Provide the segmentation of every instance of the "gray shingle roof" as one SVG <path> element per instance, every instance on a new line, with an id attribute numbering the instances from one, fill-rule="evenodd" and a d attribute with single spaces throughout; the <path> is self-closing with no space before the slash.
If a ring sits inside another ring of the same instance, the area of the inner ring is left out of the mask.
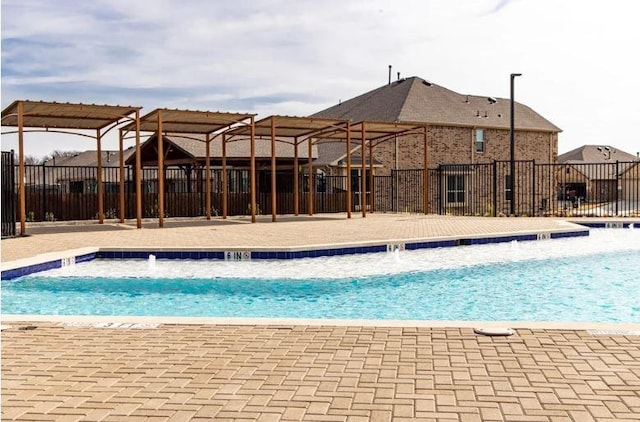
<path id="1" fill-rule="evenodd" d="M 351 119 L 355 122 L 362 120 L 392 122 L 422 122 L 446 125 L 491 127 L 509 129 L 510 99 L 492 98 L 482 96 L 464 95 L 416 77 L 411 77 L 381 87 L 311 115 L 314 117 Z M 524 104 L 515 102 L 515 125 L 517 129 L 560 132 L 559 128 Z"/>
<path id="2" fill-rule="evenodd" d="M 332 141 L 324 140 L 317 143 L 318 153 L 318 159 L 313 162 L 314 166 L 337 166 L 346 163 L 346 142 L 342 141 Z M 360 153 L 360 142 L 353 142 L 351 148 L 352 153 L 351 160 L 352 165 L 362 164 Z M 367 154 L 366 161 L 367 165 L 370 161 L 370 158 Z M 374 159 L 374 164 L 381 164 L 376 160 Z"/>
<path id="3" fill-rule="evenodd" d="M 586 163 L 609 163 L 612 161 L 633 161 L 638 158 L 634 155 L 623 151 L 609 145 L 584 145 L 582 146 L 558 156 L 558 163 L 577 163 L 581 162 Z"/>
<path id="4" fill-rule="evenodd" d="M 608 145 L 584 145 L 580 147 L 563 154 L 558 157 L 558 163 L 569 165 L 583 174 L 590 180 L 612 180 L 624 173 L 637 164 L 638 160 L 636 156 L 620 150 Z"/>
<path id="5" fill-rule="evenodd" d="M 178 146 L 197 159 L 206 159 L 206 147 L 205 142 L 197 140 L 191 139 L 193 136 L 186 137 L 179 135 L 166 135 L 165 137 Z M 226 154 L 228 158 L 250 158 L 250 139 L 243 139 L 235 141 L 227 141 Z M 255 155 L 257 159 L 271 158 L 271 144 L 270 140 L 260 139 L 256 139 L 255 144 Z M 281 158 L 294 158 L 294 148 L 292 144 L 283 142 L 276 142 L 276 157 Z M 221 140 L 212 140 L 210 146 L 210 157 L 218 158 L 222 156 Z M 298 155 L 300 159 L 308 157 L 308 148 L 306 140 L 298 143 Z M 312 148 L 312 157 L 316 159 L 318 154 L 317 149 L 314 145 Z"/>
<path id="6" fill-rule="evenodd" d="M 163 137 L 172 144 L 172 148 L 181 152 L 176 155 L 189 159 L 204 161 L 206 157 L 206 145 L 204 141 L 207 137 L 203 135 L 168 134 Z M 231 160 L 245 160 L 250 158 L 250 142 L 248 138 L 239 140 L 228 140 L 226 147 L 226 157 Z M 271 140 L 256 139 L 255 146 L 255 156 L 257 160 L 266 160 L 271 158 Z M 276 142 L 276 158 L 290 160 L 294 158 L 294 148 L 292 144 L 287 142 Z M 156 136 L 152 135 L 141 146 L 143 161 L 145 157 L 155 157 L 155 150 Z M 221 158 L 222 154 L 221 139 L 213 139 L 210 144 L 210 157 L 215 160 Z M 298 145 L 298 157 L 303 163 L 308 155 L 307 141 L 301 141 Z M 312 148 L 312 158 L 317 158 L 318 152 L 315 144 Z M 134 157 L 132 156 L 128 159 L 128 163 L 133 164 Z M 165 163 L 170 164 L 171 159 Z"/>
<path id="7" fill-rule="evenodd" d="M 58 157 L 54 159 L 50 159 L 45 162 L 46 167 L 54 165 L 59 166 L 86 166 L 97 167 L 97 150 L 88 150 L 86 151 L 80 152 L 72 156 L 62 157 Z M 107 150 L 101 150 L 102 166 L 105 167 L 115 167 L 119 166 L 119 151 Z M 125 160 L 136 151 L 132 146 L 123 152 Z"/>

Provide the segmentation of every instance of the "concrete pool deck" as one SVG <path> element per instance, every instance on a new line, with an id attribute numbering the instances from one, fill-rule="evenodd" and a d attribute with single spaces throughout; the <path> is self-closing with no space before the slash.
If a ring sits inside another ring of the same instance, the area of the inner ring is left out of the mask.
<path id="1" fill-rule="evenodd" d="M 95 421 L 150 420 L 256 420 L 384 421 L 388 420 L 489 421 L 585 421 L 640 420 L 640 336 L 635 324 L 615 327 L 539 326 L 532 324 L 511 324 L 517 333 L 510 337 L 486 337 L 475 335 L 469 323 L 449 323 L 420 326 L 347 322 L 319 325 L 297 321 L 237 321 L 213 324 L 205 320 L 159 320 L 154 323 L 134 325 L 107 323 L 119 318 L 97 318 L 108 324 L 70 323 L 68 319 L 24 317 L 3 318 L 2 345 L 2 420 L 72 420 Z M 152 221 L 139 231 L 127 225 L 28 225 L 33 236 L 2 240 L 2 264 L 83 247 L 238 247 L 326 245 L 340 243 L 545 232 L 566 229 L 571 225 L 562 219 L 449 217 L 385 214 L 373 214 L 348 220 L 342 216 L 287 217 L 274 224 L 267 215 L 259 218 L 259 224 L 249 224 L 246 218 L 206 221 L 166 221 L 165 229 L 158 229 Z"/>

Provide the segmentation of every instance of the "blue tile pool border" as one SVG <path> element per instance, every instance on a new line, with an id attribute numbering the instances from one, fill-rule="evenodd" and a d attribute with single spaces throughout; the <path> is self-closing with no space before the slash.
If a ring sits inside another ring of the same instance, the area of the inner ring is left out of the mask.
<path id="1" fill-rule="evenodd" d="M 529 241 L 541 239 L 552 239 L 572 237 L 588 236 L 590 229 L 586 228 L 560 232 L 547 232 L 477 237 L 463 237 L 450 239 L 407 241 L 395 240 L 373 245 L 353 245 L 341 247 L 333 247 L 317 248 L 305 250 L 263 250 L 238 251 L 236 248 L 230 249 L 238 253 L 249 252 L 251 260 L 296 259 L 382 252 L 397 249 L 413 250 L 435 248 L 510 242 L 514 241 Z M 147 259 L 151 255 L 155 255 L 156 259 L 187 259 L 198 260 L 207 259 L 224 260 L 228 251 L 212 250 L 171 251 L 150 249 L 146 250 L 106 249 L 90 253 L 86 253 L 75 256 L 75 263 L 90 261 L 96 259 Z M 67 258 L 58 258 L 45 262 L 27 265 L 2 271 L 0 277 L 4 281 L 39 272 L 63 267 Z M 604 227 L 606 223 L 588 223 L 593 225 L 587 227 L 597 228 Z M 624 225 L 615 227 L 628 227 L 629 223 Z"/>
<path id="2" fill-rule="evenodd" d="M 572 223 L 578 224 L 586 227 L 593 228 L 628 228 L 632 226 L 640 229 L 640 221 L 627 221 L 623 222 L 621 221 L 603 222 L 599 221 L 593 222 L 589 222 L 575 221 L 575 219 Z"/>

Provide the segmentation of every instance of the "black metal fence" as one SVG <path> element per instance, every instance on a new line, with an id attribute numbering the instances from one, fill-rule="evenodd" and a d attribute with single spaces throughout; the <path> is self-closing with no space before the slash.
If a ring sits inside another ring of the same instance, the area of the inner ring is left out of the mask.
<path id="1" fill-rule="evenodd" d="M 516 161 L 515 166 L 515 179 L 512 183 L 509 161 L 496 161 L 489 164 L 443 165 L 429 171 L 429 213 L 460 215 L 495 216 L 514 214 L 520 216 L 640 216 L 640 161 L 624 162 L 565 164 L 539 164 L 532 161 Z"/>
<path id="2" fill-rule="evenodd" d="M 1 238 L 16 236 L 16 198 L 15 191 L 14 162 L 14 151 L 2 151 L 1 160 L 1 211 Z"/>
<path id="3" fill-rule="evenodd" d="M 516 161 L 515 166 L 515 181 L 511 179 L 509 161 L 497 161 L 487 164 L 462 164 L 442 165 L 428 170 L 428 214 L 487 216 L 514 215 L 527 216 L 640 216 L 640 161 L 590 164 L 538 164 L 533 161 Z M 97 219 L 97 168 L 33 165 L 27 165 L 25 175 L 26 221 L 85 220 Z M 367 183 L 367 192 L 361 192 L 360 177 L 351 177 L 351 211 L 365 209 L 376 212 L 395 212 L 424 213 L 423 188 L 423 169 L 413 170 L 393 170 L 389 176 L 374 176 L 373 186 Z M 206 215 L 206 175 L 204 169 L 186 166 L 165 169 L 165 217 L 193 217 Z M 347 177 L 315 174 L 310 184 L 307 174 L 299 174 L 297 212 L 304 214 L 309 212 L 309 191 L 313 192 L 312 213 L 346 212 Z M 105 218 L 111 219 L 119 216 L 120 179 L 125 181 L 125 218 L 135 218 L 135 176 L 133 168 L 126 168 L 123 175 L 118 167 L 106 167 L 102 173 Z M 227 171 L 227 215 L 250 215 L 250 175 L 248 170 L 233 169 Z M 292 170 L 276 172 L 276 204 L 278 214 L 293 214 L 296 210 Z M 143 169 L 141 176 L 143 217 L 158 217 L 158 177 L 156 169 Z M 3 152 L 3 237 L 5 233 L 5 218 L 15 217 L 9 209 L 15 213 L 17 201 L 9 186 L 15 186 L 16 165 L 4 160 L 13 159 L 13 154 Z M 257 173 L 257 214 L 271 214 L 271 172 L 262 170 Z M 222 170 L 216 169 L 211 171 L 211 212 L 213 216 L 222 214 Z M 5 171 L 13 166 L 15 172 Z"/>

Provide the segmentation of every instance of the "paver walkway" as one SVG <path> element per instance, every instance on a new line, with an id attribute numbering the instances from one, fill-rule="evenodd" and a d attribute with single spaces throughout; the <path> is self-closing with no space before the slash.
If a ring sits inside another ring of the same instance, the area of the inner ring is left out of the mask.
<path id="1" fill-rule="evenodd" d="M 51 323 L 33 323 L 34 330 L 20 330 L 27 325 L 19 324 L 2 333 L 2 420 L 111 421 L 203 421 L 207 420 L 286 421 L 310 420 L 325 421 L 585 421 L 640 420 L 640 336 L 592 336 L 587 331 L 518 329 L 512 337 L 484 337 L 474 335 L 472 329 L 349 327 L 169 325 L 148 329 L 77 328 Z"/>

